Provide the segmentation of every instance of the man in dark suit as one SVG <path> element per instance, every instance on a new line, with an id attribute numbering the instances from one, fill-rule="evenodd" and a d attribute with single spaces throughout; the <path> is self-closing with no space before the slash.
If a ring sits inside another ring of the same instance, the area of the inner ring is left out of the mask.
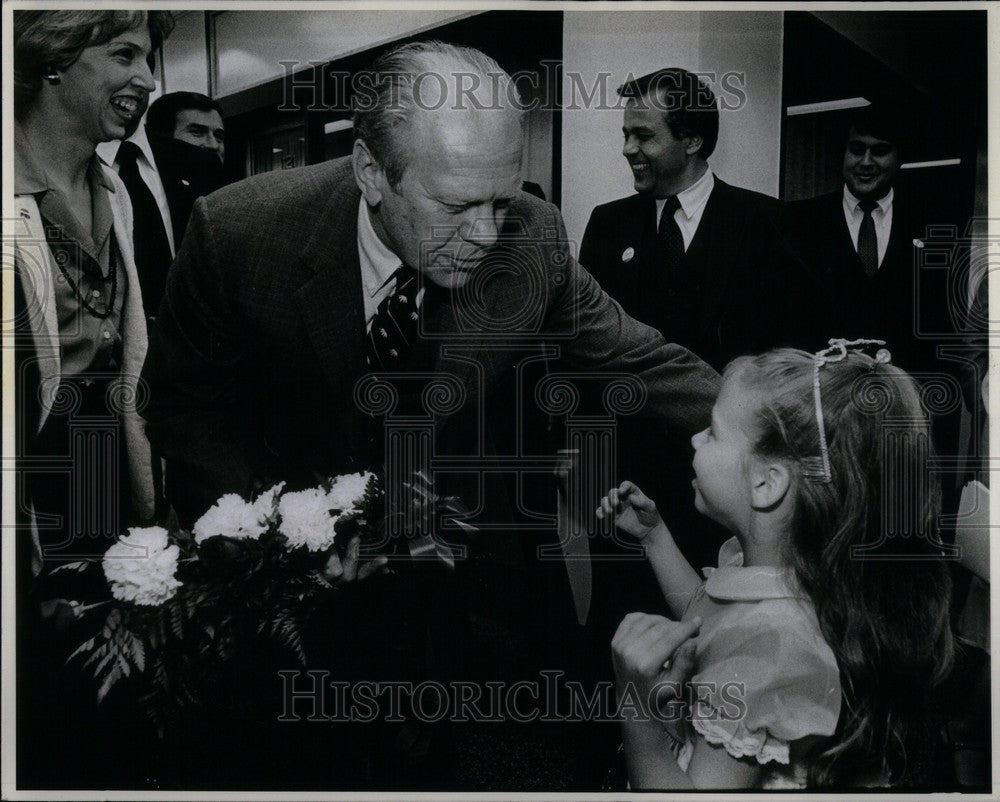
<path id="1" fill-rule="evenodd" d="M 943 455 L 957 455 L 960 405 L 959 363 L 938 356 L 938 347 L 955 329 L 948 300 L 951 295 L 948 270 L 920 270 L 929 222 L 941 223 L 926 199 L 897 191 L 902 133 L 899 127 L 900 116 L 880 107 L 866 107 L 853 116 L 845 142 L 842 169 L 844 185 L 835 192 L 788 204 L 783 214 L 783 231 L 813 285 L 813 301 L 799 307 L 799 327 L 807 348 L 822 348 L 830 337 L 885 339 L 893 363 L 913 374 L 921 384 L 938 387 L 924 396 L 934 404 L 930 409 L 936 450 Z M 954 482 L 944 477 L 945 508 L 953 507 Z"/>
<path id="2" fill-rule="evenodd" d="M 575 368 L 633 374 L 647 385 L 647 413 L 683 439 L 707 425 L 719 378 L 707 364 L 627 316 L 571 258 L 557 208 L 520 191 L 522 136 L 520 113 L 509 100 L 516 90 L 497 63 L 478 51 L 436 43 L 415 43 L 383 55 L 371 69 L 381 79 L 356 111 L 353 156 L 309 167 L 251 178 L 196 201 L 186 238 L 171 271 L 143 374 L 151 394 L 144 413 L 150 437 L 167 460 L 168 494 L 183 518 L 193 519 L 224 492 L 250 493 L 256 484 L 283 479 L 290 487 L 315 484 L 315 477 L 365 469 L 383 462 L 383 425 L 365 377 L 373 371 L 397 380 L 399 408 L 434 421 L 435 454 L 466 455 L 482 448 L 493 396 L 517 379 L 510 348 L 524 342 L 552 343 Z M 417 92 L 439 90 L 439 82 L 415 82 L 417 74 L 439 74 L 451 89 L 471 72 L 482 77 L 480 103 L 440 103 Z M 447 382 L 453 403 L 423 389 Z M 411 318 L 414 328 L 397 341 Z"/>
<path id="3" fill-rule="evenodd" d="M 220 150 L 176 136 L 171 120 L 180 119 L 188 107 L 198 112 L 208 103 L 217 115 L 218 104 L 206 96 L 195 93 L 179 92 L 161 96 L 150 106 L 145 125 L 139 124 L 126 140 L 103 143 L 97 150 L 104 160 L 115 167 L 128 190 L 134 213 L 134 246 L 146 318 L 155 317 L 164 293 L 167 272 L 180 246 L 195 200 L 210 193 L 224 184 Z"/>
<path id="4" fill-rule="evenodd" d="M 900 138 L 895 117 L 872 106 L 854 115 L 846 138 L 842 169 L 844 185 L 835 192 L 788 204 L 783 215 L 784 233 L 814 284 L 817 302 L 802 310 L 801 328 L 810 330 L 810 346 L 823 347 L 829 337 L 886 339 L 895 364 L 913 373 L 939 368 L 935 353 L 935 339 L 919 336 L 919 332 L 941 332 L 949 329 L 945 296 L 920 287 L 923 307 L 915 308 L 920 249 L 927 237 L 927 225 L 934 217 L 920 197 L 902 197 L 896 188 L 900 159 Z"/>
<path id="5" fill-rule="evenodd" d="M 719 136 L 719 113 L 714 93 L 700 78 L 682 68 L 666 68 L 626 83 L 617 91 L 625 99 L 623 153 L 632 172 L 636 194 L 594 208 L 580 248 L 580 262 L 630 315 L 658 329 L 668 341 L 682 344 L 720 371 L 734 357 L 789 343 L 784 324 L 797 282 L 790 257 L 777 234 L 778 200 L 724 182 L 712 172 L 708 162 Z M 690 451 L 672 449 L 664 433 L 627 419 L 619 427 L 620 475 L 633 480 L 655 500 L 684 552 L 696 567 L 713 566 L 726 532 L 695 512 Z M 630 587 L 636 598 L 630 604 L 655 604 L 658 592 L 643 565 L 607 561 L 595 571 L 595 613 L 611 613 L 603 628 L 613 627 L 619 604 L 628 604 L 619 588 Z M 613 598 L 600 603 L 601 592 Z"/>
<path id="6" fill-rule="evenodd" d="M 580 248 L 580 262 L 630 314 L 660 330 L 667 340 L 684 345 L 720 371 L 734 356 L 764 350 L 784 342 L 785 311 L 794 276 L 776 229 L 779 203 L 771 197 L 727 184 L 711 172 L 708 162 L 719 136 L 719 113 L 713 92 L 700 78 L 680 68 L 667 68 L 631 81 L 617 90 L 625 99 L 623 153 L 632 172 L 636 194 L 594 208 Z"/>

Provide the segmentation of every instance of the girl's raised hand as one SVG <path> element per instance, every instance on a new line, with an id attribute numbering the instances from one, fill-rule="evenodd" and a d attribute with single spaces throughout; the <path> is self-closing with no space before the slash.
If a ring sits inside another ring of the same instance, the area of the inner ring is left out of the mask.
<path id="1" fill-rule="evenodd" d="M 613 515 L 616 527 L 640 540 L 644 539 L 661 521 L 655 503 L 645 495 L 639 487 L 628 481 L 624 481 L 616 488 L 612 488 L 602 500 L 596 513 L 599 520 Z"/>
<path id="2" fill-rule="evenodd" d="M 680 695 L 680 688 L 690 677 L 694 670 L 696 650 L 695 638 L 702 623 L 700 617 L 684 622 L 675 622 L 661 616 L 642 613 L 630 613 L 621 622 L 612 641 L 612 655 L 619 700 L 627 693 L 634 694 L 633 699 L 647 715 L 654 716 L 653 705 L 661 709 L 665 702 Z"/>

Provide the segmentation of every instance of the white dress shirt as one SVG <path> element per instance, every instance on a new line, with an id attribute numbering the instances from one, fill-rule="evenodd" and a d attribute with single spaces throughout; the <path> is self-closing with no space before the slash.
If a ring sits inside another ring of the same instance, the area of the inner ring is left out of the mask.
<path id="1" fill-rule="evenodd" d="M 673 214 L 682 234 L 685 252 L 688 249 L 694 237 L 711 193 L 714 187 L 714 176 L 710 170 L 706 170 L 704 174 L 692 185 L 676 195 L 681 206 Z M 658 227 L 666 203 L 666 199 L 656 199 Z"/>
<path id="2" fill-rule="evenodd" d="M 390 281 L 396 270 L 402 266 L 400 258 L 383 243 L 373 228 L 367 204 L 362 196 L 359 204 L 357 241 L 362 280 L 366 330 L 367 332 L 380 304 L 395 288 L 395 279 Z M 421 306 L 424 290 L 422 287 L 415 298 L 417 307 Z"/>
<path id="3" fill-rule="evenodd" d="M 890 188 L 889 192 L 884 197 L 877 201 L 877 207 L 871 211 L 876 234 L 878 255 L 878 263 L 880 267 L 886 253 L 892 222 L 894 189 Z M 857 250 L 860 227 L 864 214 L 859 205 L 860 201 L 845 185 L 843 192 L 843 209 L 853 244 Z"/>
<path id="4" fill-rule="evenodd" d="M 171 215 L 161 178 L 155 166 L 155 161 L 146 132 L 144 122 L 129 139 L 140 148 L 141 155 L 137 160 L 138 173 L 149 189 L 158 206 L 172 257 L 176 256 Z M 97 152 L 102 160 L 118 172 L 119 166 L 115 160 L 122 140 L 113 140 L 97 144 Z"/>

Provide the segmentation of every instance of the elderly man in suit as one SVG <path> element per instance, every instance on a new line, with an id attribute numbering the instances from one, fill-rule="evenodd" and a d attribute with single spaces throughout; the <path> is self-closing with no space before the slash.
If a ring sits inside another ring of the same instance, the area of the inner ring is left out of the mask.
<path id="1" fill-rule="evenodd" d="M 656 329 L 669 341 L 683 345 L 720 371 L 733 357 L 791 343 L 785 323 L 798 284 L 791 258 L 777 234 L 778 200 L 726 183 L 708 165 L 719 138 L 720 119 L 716 97 L 704 80 L 682 68 L 671 67 L 631 80 L 617 90 L 625 100 L 622 153 L 633 175 L 635 194 L 595 207 L 587 226 L 580 249 L 579 262 L 597 279 L 603 289 L 631 315 Z M 683 550 L 696 566 L 714 565 L 717 549 L 726 536 L 722 529 L 696 513 L 691 485 L 690 452 L 670 448 L 666 434 L 625 420 L 619 428 L 621 473 L 633 479 L 657 502 Z M 595 614 L 610 613 L 603 626 L 612 629 L 621 605 L 651 605 L 659 592 L 644 570 L 618 558 L 595 568 Z M 624 586 L 634 595 L 630 600 L 621 593 Z"/>
<path id="2" fill-rule="evenodd" d="M 479 420 L 481 402 L 511 376 L 497 343 L 527 336 L 557 343 L 570 363 L 597 371 L 631 372 L 647 383 L 649 412 L 682 438 L 704 426 L 719 383 L 715 370 L 627 316 L 569 257 L 564 229 L 556 208 L 519 191 L 522 138 L 520 114 L 509 101 L 478 109 L 414 98 L 414 76 L 431 71 L 447 79 L 464 72 L 507 78 L 501 67 L 478 51 L 434 43 L 401 47 L 374 64 L 374 75 L 386 76 L 374 97 L 358 106 L 353 156 L 305 168 L 252 178 L 196 202 L 189 232 L 172 270 L 144 372 L 152 396 L 145 410 L 150 436 L 173 467 L 175 505 L 189 517 L 200 513 L 223 492 L 249 493 L 260 478 L 310 482 L 315 472 L 330 473 L 370 465 L 381 447 L 371 448 L 369 415 L 355 404 L 355 385 L 369 370 L 423 369 L 457 376 L 467 397 L 462 409 L 440 417 L 446 435 L 469 431 L 456 422 L 466 413 Z M 393 359 L 372 343 L 392 302 L 405 289 L 420 318 L 411 354 Z"/>
<path id="3" fill-rule="evenodd" d="M 510 344 L 551 342 L 576 368 L 634 374 L 647 385 L 647 409 L 663 427 L 686 439 L 706 425 L 720 381 L 711 367 L 627 316 L 572 259 L 557 208 L 521 191 L 522 123 L 512 80 L 494 60 L 475 50 L 430 41 L 400 46 L 372 65 L 373 90 L 356 99 L 355 138 L 352 156 L 304 168 L 250 178 L 196 202 L 187 236 L 171 272 L 143 374 L 151 395 L 145 410 L 149 435 L 166 459 L 168 495 L 183 519 L 191 520 L 226 491 L 249 495 L 255 486 L 286 479 L 290 487 L 315 484 L 315 476 L 367 469 L 384 461 L 382 421 L 363 405 L 366 375 L 398 377 L 401 409 L 426 415 L 422 380 L 449 382 L 455 404 L 436 405 L 436 453 L 456 455 L 489 448 L 492 399 L 517 379 Z M 462 606 L 460 599 L 431 601 L 431 588 L 402 615 Z M 462 640 L 460 621 L 432 649 L 436 657 Z M 378 650 L 370 641 L 379 636 L 378 626 L 365 628 L 365 647 L 347 651 L 355 656 Z M 478 75 L 475 103 L 453 92 Z M 345 580 L 355 575 L 357 561 L 350 547 L 341 572 Z M 370 612 L 398 593 L 394 590 L 365 608 Z"/>

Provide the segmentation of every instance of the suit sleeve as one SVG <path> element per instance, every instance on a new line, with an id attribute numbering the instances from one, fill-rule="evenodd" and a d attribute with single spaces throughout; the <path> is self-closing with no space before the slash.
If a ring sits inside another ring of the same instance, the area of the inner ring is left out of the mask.
<path id="1" fill-rule="evenodd" d="M 598 223 L 596 219 L 597 215 L 597 210 L 593 211 L 589 219 L 581 242 L 578 259 L 581 265 L 585 267 L 592 275 L 599 260 L 598 251 Z"/>
<path id="2" fill-rule="evenodd" d="M 248 495 L 254 473 L 251 429 L 241 413 L 242 377 L 247 358 L 238 315 L 230 302 L 206 199 L 197 200 L 181 249 L 169 273 L 165 295 L 150 336 L 150 344 L 142 375 L 149 392 L 149 402 L 143 412 L 150 440 L 166 460 L 167 494 L 184 523 L 194 519 L 226 491 Z"/>
<path id="3" fill-rule="evenodd" d="M 568 275 L 561 292 L 555 298 L 547 323 L 551 331 L 576 333 L 562 344 L 562 356 L 568 366 L 593 372 L 624 373 L 640 378 L 648 400 L 640 413 L 653 420 L 673 437 L 686 440 L 709 424 L 713 404 L 721 387 L 720 377 L 715 370 L 684 347 L 666 341 L 658 331 L 630 317 L 617 302 L 602 290 L 597 280 L 579 264 L 568 260 Z M 580 261 L 592 253 L 585 234 Z M 594 218 L 588 226 L 590 233 Z"/>

